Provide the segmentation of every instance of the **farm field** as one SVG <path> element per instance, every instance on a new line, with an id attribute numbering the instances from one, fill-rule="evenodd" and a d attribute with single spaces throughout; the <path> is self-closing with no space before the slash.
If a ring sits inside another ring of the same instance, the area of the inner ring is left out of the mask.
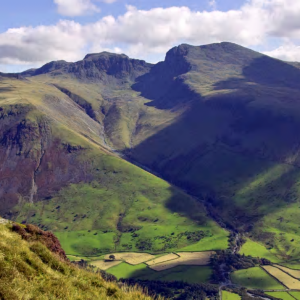
<path id="1" fill-rule="evenodd" d="M 173 268 L 182 265 L 202 266 L 209 265 L 211 255 L 215 252 L 190 252 L 192 253 L 186 252 L 178 252 L 179 258 L 174 260 L 171 260 L 160 263 L 153 265 L 150 266 L 150 268 L 156 271 L 161 271 Z"/>
<path id="2" fill-rule="evenodd" d="M 285 289 L 285 287 L 272 277 L 265 271 L 259 267 L 253 267 L 255 268 L 243 269 L 245 270 L 240 270 L 233 272 L 231 276 L 233 283 L 249 288 L 256 289 L 263 289 L 261 290 L 270 289 Z"/>
<path id="3" fill-rule="evenodd" d="M 175 281 L 183 281 L 191 283 L 195 283 L 208 282 L 212 272 L 211 268 L 208 266 L 180 266 L 170 269 L 159 272 L 157 272 L 149 268 L 146 264 L 142 264 L 133 266 L 126 263 L 123 263 L 119 265 L 111 268 L 106 272 L 114 275 L 118 278 L 133 278 L 145 280 Z"/>
<path id="4" fill-rule="evenodd" d="M 274 265 L 278 268 L 294 277 L 300 279 L 300 270 L 295 270 L 279 265 Z"/>
<path id="5" fill-rule="evenodd" d="M 238 294 L 229 292 L 227 291 L 222 290 L 222 300 L 240 300 L 241 298 Z"/>
<path id="6" fill-rule="evenodd" d="M 147 278 L 148 277 L 142 277 L 139 279 L 148 279 L 164 281 L 182 281 L 190 283 L 205 283 L 209 281 L 211 274 L 212 276 L 212 271 L 210 267 L 208 266 L 177 266 L 177 267 L 167 270 L 159 272 L 154 272 L 156 273 L 152 276 Z"/>
<path id="7" fill-rule="evenodd" d="M 133 265 L 137 265 L 145 262 L 155 258 L 155 256 L 150 254 L 144 253 L 140 253 L 128 252 L 126 253 L 113 253 L 111 254 L 115 256 L 115 260 L 125 261 L 127 263 Z M 104 259 L 109 259 L 110 254 L 106 255 L 105 255 Z"/>
<path id="8" fill-rule="evenodd" d="M 279 269 L 275 267 L 271 266 L 263 266 L 264 269 L 270 274 L 275 277 L 279 281 L 287 287 L 287 288 L 292 289 L 300 289 L 300 281 L 290 276 Z"/>
<path id="9" fill-rule="evenodd" d="M 300 292 L 290 291 L 289 293 L 295 298 L 298 300 L 300 300 Z"/>
<path id="10" fill-rule="evenodd" d="M 110 268 L 118 265 L 122 263 L 122 261 L 113 261 L 103 260 L 99 260 L 97 261 L 93 261 L 89 264 L 96 267 L 100 269 L 105 271 Z"/>
<path id="11" fill-rule="evenodd" d="M 294 270 L 300 270 L 300 265 L 299 261 L 291 261 L 287 262 L 281 263 L 279 264 L 281 265 Z"/>
<path id="12" fill-rule="evenodd" d="M 171 254 L 164 255 L 154 259 L 146 262 L 147 265 L 150 266 L 160 263 L 161 263 L 172 260 L 180 258 L 179 257 L 179 255 L 173 253 L 169 253 Z"/>
<path id="13" fill-rule="evenodd" d="M 264 292 L 268 295 L 284 300 L 296 300 L 287 292 Z"/>

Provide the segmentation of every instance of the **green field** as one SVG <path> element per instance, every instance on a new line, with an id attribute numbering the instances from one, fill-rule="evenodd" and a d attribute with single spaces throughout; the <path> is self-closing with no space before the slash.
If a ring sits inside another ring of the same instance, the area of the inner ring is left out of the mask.
<path id="1" fill-rule="evenodd" d="M 291 269 L 298 270 L 300 270 L 300 262 L 298 261 L 288 261 L 290 262 L 286 262 L 280 263 L 280 264 Z"/>
<path id="2" fill-rule="evenodd" d="M 134 266 L 125 263 L 119 265 L 111 268 L 106 271 L 112 274 L 118 278 L 133 278 L 147 280 L 173 281 L 183 281 L 191 283 L 197 283 L 208 282 L 212 273 L 211 267 L 205 266 L 180 266 L 167 270 L 159 272 L 153 270 L 148 268 L 146 264 L 141 264 Z"/>
<path id="3" fill-rule="evenodd" d="M 223 290 L 222 293 L 222 300 L 240 300 L 241 298 L 238 294 L 234 293 L 233 293 L 226 291 Z"/>
<path id="4" fill-rule="evenodd" d="M 236 271 L 231 274 L 232 281 L 236 284 L 249 288 L 256 289 L 285 289 L 283 286 L 272 277 L 259 267 L 249 268 L 251 269 L 240 270 Z"/>
<path id="5" fill-rule="evenodd" d="M 276 256 L 276 252 L 271 250 L 266 249 L 262 244 L 255 242 L 249 239 L 247 239 L 246 242 L 241 248 L 239 253 L 247 256 L 249 255 L 253 257 L 265 258 L 275 263 L 282 261 Z"/>
<path id="6" fill-rule="evenodd" d="M 300 270 L 300 262 L 298 261 L 288 261 L 290 262 L 279 263 L 285 267 L 295 270 Z"/>
<path id="7" fill-rule="evenodd" d="M 298 300 L 300 300 L 300 292 L 294 292 L 290 291 L 289 294 L 290 294 L 295 298 Z"/>
<path id="8" fill-rule="evenodd" d="M 287 292 L 267 292 L 265 293 L 271 296 L 275 297 L 279 299 L 286 300 L 296 300 Z"/>

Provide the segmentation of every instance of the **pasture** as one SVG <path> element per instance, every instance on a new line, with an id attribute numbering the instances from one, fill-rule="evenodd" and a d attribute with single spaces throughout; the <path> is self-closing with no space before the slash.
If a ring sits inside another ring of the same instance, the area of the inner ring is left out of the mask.
<path id="1" fill-rule="evenodd" d="M 289 294 L 291 294 L 295 299 L 300 300 L 300 292 L 290 291 Z"/>
<path id="2" fill-rule="evenodd" d="M 173 253 L 169 253 L 171 254 L 164 255 L 156 258 L 152 260 L 146 262 L 147 265 L 150 266 L 161 263 L 172 260 L 178 259 L 179 257 L 179 255 Z"/>
<path id="3" fill-rule="evenodd" d="M 242 286 L 253 289 L 260 289 L 264 290 L 268 289 L 272 290 L 273 289 L 285 289 L 285 287 L 283 286 L 276 280 L 272 277 L 265 271 L 259 267 L 256 267 L 252 268 L 235 271 L 231 275 L 232 282 L 239 285 Z"/>
<path id="4" fill-rule="evenodd" d="M 121 264 L 107 270 L 108 273 L 112 274 L 118 278 L 132 278 L 144 280 L 172 281 L 182 281 L 190 283 L 204 283 L 209 281 L 212 271 L 209 266 L 178 266 L 171 269 L 160 271 L 162 272 L 157 272 L 148 267 L 145 263 L 133 266 L 126 263 Z"/>
<path id="5" fill-rule="evenodd" d="M 279 299 L 286 300 L 296 300 L 287 292 L 266 292 L 266 294 L 277 298 Z"/>
<path id="6" fill-rule="evenodd" d="M 161 271 L 170 269 L 181 265 L 190 266 L 204 266 L 209 264 L 210 263 L 210 259 L 211 255 L 215 252 L 178 252 L 179 258 L 172 260 L 167 261 L 153 265 L 149 267 L 154 270 L 159 272 Z"/>
<path id="7" fill-rule="evenodd" d="M 90 265 L 94 266 L 100 269 L 105 271 L 108 270 L 108 269 L 118 265 L 122 263 L 122 261 L 118 260 L 113 261 L 107 260 L 96 260 L 98 261 L 94 261 L 90 262 Z"/>
<path id="8" fill-rule="evenodd" d="M 241 298 L 238 294 L 229 292 L 227 291 L 222 290 L 222 300 L 240 300 Z"/>
<path id="9" fill-rule="evenodd" d="M 114 255 L 115 256 L 115 260 L 125 261 L 127 263 L 133 265 L 137 265 L 145 262 L 155 258 L 155 256 L 150 254 L 144 253 L 125 252 L 123 253 L 117 253 L 109 254 L 105 255 L 104 259 L 109 259 L 110 255 Z"/>
<path id="10" fill-rule="evenodd" d="M 279 262 L 282 260 L 276 256 L 277 252 L 272 249 L 273 250 L 269 250 L 263 245 L 248 238 L 246 241 L 247 242 L 243 244 L 239 252 L 241 254 L 243 254 L 247 256 L 249 255 L 253 257 L 256 257 L 265 258 L 271 261 L 272 262 Z"/>
<path id="11" fill-rule="evenodd" d="M 271 266 L 263 266 L 263 267 L 265 270 L 279 281 L 288 288 L 291 289 L 300 289 L 300 281 L 292 277 L 281 270 L 275 267 Z"/>
<path id="12" fill-rule="evenodd" d="M 300 270 L 295 270 L 279 265 L 275 265 L 276 267 L 280 269 L 286 273 L 290 274 L 291 276 L 296 278 L 299 279 L 300 279 Z"/>

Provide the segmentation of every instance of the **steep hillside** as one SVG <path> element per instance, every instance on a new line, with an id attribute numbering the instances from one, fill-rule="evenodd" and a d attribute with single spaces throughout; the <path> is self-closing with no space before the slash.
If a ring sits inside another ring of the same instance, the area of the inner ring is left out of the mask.
<path id="1" fill-rule="evenodd" d="M 214 206 L 217 211 L 228 223 L 245 231 L 250 231 L 250 235 L 286 259 L 299 256 L 299 220 L 297 208 L 299 204 L 299 140 L 298 136 L 300 115 L 299 70 L 287 64 L 233 44 L 223 43 L 199 47 L 183 45 L 170 51 L 165 62 L 161 64 L 160 68 L 170 69 L 170 62 L 184 61 L 189 67 L 189 71 L 178 76 L 176 80 L 182 81 L 182 90 L 189 90 L 191 95 L 179 101 L 186 104 L 186 110 L 174 123 L 160 131 L 132 149 L 129 153 L 135 160 L 156 170 L 166 178 L 175 182 L 191 193 L 204 198 Z M 145 86 L 149 86 L 153 77 L 157 78 L 154 67 L 150 73 L 141 78 L 134 88 L 140 91 L 153 100 L 150 104 L 162 109 L 168 108 L 170 103 L 169 92 L 163 93 L 159 97 L 149 94 Z"/>
<path id="2" fill-rule="evenodd" d="M 11 226 L 0 224 L 0 299 L 7 300 L 30 299 L 133 299 L 152 299 L 135 288 L 118 287 L 116 283 L 110 283 L 103 280 L 100 275 L 87 272 L 76 267 L 55 252 L 51 252 L 45 245 L 56 242 L 56 250 L 60 247 L 59 242 L 51 234 L 44 232 L 32 226 L 25 228 L 18 229 L 19 233 L 24 232 L 23 238 L 17 233 L 12 231 Z"/>
<path id="3" fill-rule="evenodd" d="M 20 222 L 37 224 L 44 229 L 55 231 L 68 255 L 95 256 L 116 251 L 146 251 L 154 253 L 194 246 L 196 250 L 223 249 L 227 247 L 227 232 L 221 229 L 214 221 L 210 220 L 203 205 L 166 182 L 116 156 L 106 144 L 102 124 L 93 119 L 76 103 L 68 96 L 52 85 L 27 79 L 2 76 L 0 80 L 0 150 L 1 156 L 0 191 L 0 213 L 6 217 Z M 188 239 L 191 232 L 197 235 L 197 239 Z"/>
<path id="4" fill-rule="evenodd" d="M 152 66 L 139 61 L 134 63 L 125 56 L 117 56 L 106 53 L 88 56 L 82 61 L 74 64 L 60 62 L 50 68 L 43 67 L 37 71 L 25 74 L 31 82 L 53 84 L 70 97 L 91 115 L 91 107 L 96 121 L 103 127 L 106 144 L 124 153 L 133 160 L 149 168 L 198 197 L 206 200 L 223 219 L 228 224 L 243 231 L 249 232 L 249 236 L 265 245 L 280 257 L 286 259 L 299 257 L 299 219 L 298 214 L 299 200 L 299 159 L 300 141 L 298 135 L 300 127 L 300 72 L 298 65 L 283 62 L 231 43 L 221 43 L 197 47 L 185 45 L 173 48 L 167 53 L 165 61 Z M 119 65 L 123 66 L 120 73 Z"/>

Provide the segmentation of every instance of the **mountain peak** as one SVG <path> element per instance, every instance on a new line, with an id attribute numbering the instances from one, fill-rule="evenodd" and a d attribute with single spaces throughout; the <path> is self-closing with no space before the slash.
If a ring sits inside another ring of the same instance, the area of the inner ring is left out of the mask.
<path id="1" fill-rule="evenodd" d="M 102 58 L 106 58 L 117 57 L 125 59 L 129 59 L 128 55 L 122 54 L 113 53 L 105 51 L 103 52 L 97 53 L 93 53 L 87 54 L 84 58 L 84 60 L 97 60 Z"/>

